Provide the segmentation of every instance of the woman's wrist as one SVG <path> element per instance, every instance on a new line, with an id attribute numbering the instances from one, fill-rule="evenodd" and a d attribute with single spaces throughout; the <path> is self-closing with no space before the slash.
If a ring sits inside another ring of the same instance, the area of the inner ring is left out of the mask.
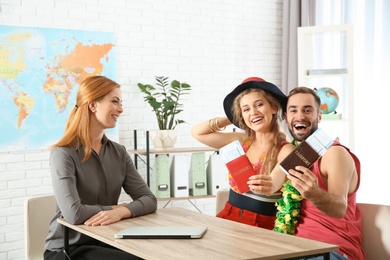
<path id="1" fill-rule="evenodd" d="M 211 132 L 212 133 L 222 131 L 226 129 L 226 125 L 221 126 L 220 123 L 220 118 L 218 117 L 216 117 L 209 120 L 209 128 Z"/>
<path id="2" fill-rule="evenodd" d="M 120 207 L 116 208 L 116 209 L 119 214 L 121 219 L 129 218 L 132 217 L 132 213 L 131 212 L 127 207 Z"/>

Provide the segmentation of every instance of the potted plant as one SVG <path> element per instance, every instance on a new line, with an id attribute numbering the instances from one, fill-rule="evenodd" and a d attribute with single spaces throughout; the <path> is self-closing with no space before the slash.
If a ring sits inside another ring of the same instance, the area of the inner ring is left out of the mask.
<path id="1" fill-rule="evenodd" d="M 172 148 L 176 140 L 176 133 L 175 129 L 177 125 L 185 123 L 185 121 L 177 118 L 177 115 L 183 111 L 182 109 L 183 105 L 181 102 L 183 96 L 189 94 L 191 89 L 190 85 L 186 83 L 182 83 L 176 80 L 169 82 L 169 78 L 164 76 L 156 76 L 155 78 L 157 87 L 147 84 L 138 83 L 139 88 L 144 95 L 144 99 L 152 108 L 152 110 L 155 114 L 157 120 L 159 131 L 155 132 L 150 131 L 152 139 L 159 136 L 163 139 L 154 139 L 156 149 L 164 148 L 165 147 Z M 163 140 L 169 143 L 164 144 Z"/>

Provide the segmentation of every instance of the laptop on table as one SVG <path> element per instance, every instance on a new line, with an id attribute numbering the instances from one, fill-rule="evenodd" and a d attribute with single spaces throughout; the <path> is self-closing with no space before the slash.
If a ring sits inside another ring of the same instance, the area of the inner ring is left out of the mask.
<path id="1" fill-rule="evenodd" d="M 163 239 L 161 238 L 170 239 L 194 239 L 201 238 L 207 230 L 207 226 L 130 226 L 126 228 L 115 234 L 115 238 L 130 239 Z"/>

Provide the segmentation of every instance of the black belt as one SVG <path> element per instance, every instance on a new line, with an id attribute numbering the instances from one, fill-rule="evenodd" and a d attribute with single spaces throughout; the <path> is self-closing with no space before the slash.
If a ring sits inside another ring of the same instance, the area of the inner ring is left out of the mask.
<path id="1" fill-rule="evenodd" d="M 277 210 L 276 205 L 275 207 L 275 202 L 266 202 L 254 199 L 244 195 L 235 192 L 231 189 L 230 189 L 228 202 L 233 206 L 242 209 L 251 211 L 260 214 L 270 216 L 276 216 Z"/>

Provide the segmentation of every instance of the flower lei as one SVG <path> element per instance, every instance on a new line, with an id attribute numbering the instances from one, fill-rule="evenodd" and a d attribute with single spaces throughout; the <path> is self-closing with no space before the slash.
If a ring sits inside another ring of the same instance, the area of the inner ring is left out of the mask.
<path id="1" fill-rule="evenodd" d="M 293 235 L 295 234 L 296 228 L 298 222 L 300 210 L 300 203 L 303 198 L 300 194 L 298 190 L 292 187 L 290 179 L 283 184 L 282 190 L 281 188 L 282 193 L 282 197 L 276 203 L 277 210 L 278 210 L 273 230 L 277 232 Z M 297 144 L 295 140 L 291 142 L 296 146 Z"/>

